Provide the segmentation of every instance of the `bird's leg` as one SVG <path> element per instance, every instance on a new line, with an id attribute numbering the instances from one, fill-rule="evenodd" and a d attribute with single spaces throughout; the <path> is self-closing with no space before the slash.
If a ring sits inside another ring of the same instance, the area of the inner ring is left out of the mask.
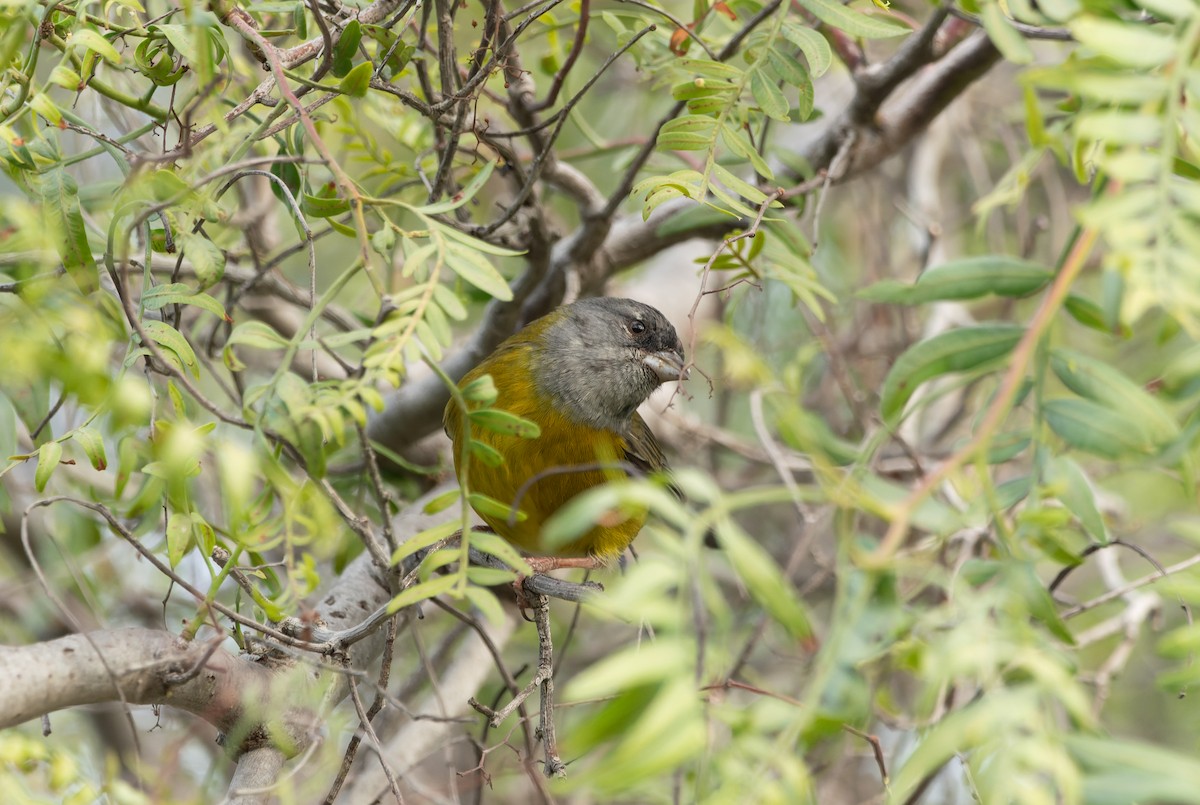
<path id="1" fill-rule="evenodd" d="M 525 558 L 535 574 L 543 574 L 554 570 L 566 568 L 596 569 L 605 567 L 605 561 L 594 556 L 576 557 L 531 556 Z"/>

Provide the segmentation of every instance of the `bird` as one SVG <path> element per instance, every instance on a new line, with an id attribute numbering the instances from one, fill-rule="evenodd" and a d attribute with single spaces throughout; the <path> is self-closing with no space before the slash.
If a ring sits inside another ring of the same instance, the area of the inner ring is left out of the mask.
<path id="1" fill-rule="evenodd" d="M 661 447 L 637 409 L 662 384 L 688 378 L 684 350 L 674 327 L 658 309 L 627 298 L 599 297 L 579 300 L 551 311 L 508 338 L 459 381 L 460 389 L 489 374 L 498 393 L 493 406 L 535 423 L 540 431 L 536 438 L 524 438 L 473 425 L 469 437 L 499 453 L 503 462 L 487 461 L 471 449 L 466 459 L 469 492 L 482 494 L 521 512 L 522 517 L 506 516 L 489 507 L 473 506 L 492 530 L 520 550 L 536 574 L 564 567 L 601 568 L 620 558 L 646 522 L 646 511 L 612 513 L 570 544 L 550 547 L 542 538 L 542 527 L 549 518 L 572 498 L 607 481 L 635 472 L 649 474 L 664 472 L 669 468 Z M 460 482 L 463 478 L 464 409 L 452 399 L 444 411 L 444 427 L 454 446 L 454 467 Z"/>

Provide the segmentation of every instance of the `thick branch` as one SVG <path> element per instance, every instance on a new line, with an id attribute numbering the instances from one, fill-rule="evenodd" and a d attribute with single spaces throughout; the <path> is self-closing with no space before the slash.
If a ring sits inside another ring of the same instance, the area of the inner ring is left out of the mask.
<path id="1" fill-rule="evenodd" d="M 984 31 L 977 31 L 965 39 L 940 60 L 929 66 L 920 56 L 927 51 L 902 49 L 895 58 L 904 60 L 911 69 L 906 76 L 897 76 L 895 70 L 881 69 L 874 71 L 880 77 L 860 86 L 853 101 L 802 155 L 817 173 L 828 169 L 845 144 L 853 137 L 854 143 L 839 175 L 831 178 L 836 182 L 845 180 L 872 168 L 904 147 L 956 98 L 1000 60 L 1001 56 Z M 926 67 L 913 80 L 901 97 L 893 100 L 889 95 L 899 83 L 899 78 L 910 75 L 922 67 Z M 888 89 L 883 95 L 879 95 L 880 87 Z"/>
<path id="2" fill-rule="evenodd" d="M 168 632 L 139 628 L 96 631 L 87 636 L 76 634 L 48 642 L 16 647 L 0 647 L 0 677 L 6 681 L 0 689 L 0 728 L 10 727 L 66 707 L 120 700 L 138 704 L 166 703 L 204 718 L 225 732 L 233 729 L 240 718 L 242 693 L 266 688 L 273 674 L 256 663 L 245 661 L 220 648 L 204 659 L 209 647 L 204 639 L 189 643 Z M 202 662 L 201 673 L 190 673 Z"/>

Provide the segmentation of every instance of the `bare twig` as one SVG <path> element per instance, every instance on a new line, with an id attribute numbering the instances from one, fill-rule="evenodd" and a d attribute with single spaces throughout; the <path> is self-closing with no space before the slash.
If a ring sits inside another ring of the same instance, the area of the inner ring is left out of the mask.
<path id="1" fill-rule="evenodd" d="M 549 620 L 549 599 L 543 595 L 537 595 L 532 607 L 539 640 L 539 658 L 537 667 L 531 681 L 516 694 L 510 702 L 499 710 L 495 710 L 472 697 L 469 701 L 472 707 L 489 719 L 489 723 L 494 727 L 500 724 L 529 698 L 536 689 L 541 691 L 541 709 L 539 723 L 539 736 L 545 751 L 544 773 L 548 777 L 560 777 L 565 775 L 565 767 L 558 755 L 553 718 L 553 651 Z"/>

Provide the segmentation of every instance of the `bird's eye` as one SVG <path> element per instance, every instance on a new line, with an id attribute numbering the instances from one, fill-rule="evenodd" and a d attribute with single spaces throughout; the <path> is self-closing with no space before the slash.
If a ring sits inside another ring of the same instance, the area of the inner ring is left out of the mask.
<path id="1" fill-rule="evenodd" d="M 640 334 L 645 331 L 646 327 L 643 321 L 639 319 L 634 319 L 630 325 L 630 331 L 635 334 Z"/>

